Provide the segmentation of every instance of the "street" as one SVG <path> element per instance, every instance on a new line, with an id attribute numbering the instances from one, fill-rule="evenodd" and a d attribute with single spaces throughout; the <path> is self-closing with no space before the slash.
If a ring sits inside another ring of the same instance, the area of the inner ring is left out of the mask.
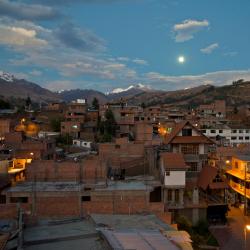
<path id="1" fill-rule="evenodd" d="M 249 216 L 247 217 L 243 215 L 243 210 L 242 208 L 238 208 L 230 207 L 231 211 L 229 211 L 228 216 L 228 225 L 226 226 L 215 226 L 211 227 L 211 231 L 217 239 L 220 245 L 220 249 L 223 250 L 250 250 L 250 231 L 246 231 L 246 242 L 245 239 L 245 232 L 244 230 L 246 225 L 250 223 L 250 218 Z"/>

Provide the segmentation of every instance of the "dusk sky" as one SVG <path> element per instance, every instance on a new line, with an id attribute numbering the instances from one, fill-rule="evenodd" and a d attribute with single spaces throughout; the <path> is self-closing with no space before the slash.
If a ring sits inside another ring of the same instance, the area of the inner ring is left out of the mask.
<path id="1" fill-rule="evenodd" d="M 30 80 L 52 90 L 82 88 L 95 89 L 105 92 L 118 87 L 126 87 L 132 84 L 142 83 L 155 89 L 174 90 L 205 84 L 224 85 L 241 78 L 250 80 L 250 0 L 73 0 L 22 0 L 16 1 L 0 0 L 0 70 L 12 73 L 18 77 Z M 186 60 L 182 63 L 178 62 L 180 55 Z"/>

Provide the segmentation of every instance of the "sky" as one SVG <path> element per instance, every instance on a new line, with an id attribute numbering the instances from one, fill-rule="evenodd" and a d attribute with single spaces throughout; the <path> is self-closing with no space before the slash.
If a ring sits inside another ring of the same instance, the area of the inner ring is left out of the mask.
<path id="1" fill-rule="evenodd" d="M 53 91 L 78 88 L 85 89 L 94 89 L 104 92 L 108 92 L 115 88 L 124 88 L 132 84 L 144 84 L 154 89 L 167 90 L 173 90 L 194 87 L 202 84 L 225 85 L 239 79 L 250 80 L 250 31 L 249 27 L 250 7 L 250 0 L 119 0 L 0 0 L 0 70 L 14 74 L 18 78 L 23 78 L 34 82 Z M 177 61 L 181 55 L 185 58 L 184 64 Z"/>

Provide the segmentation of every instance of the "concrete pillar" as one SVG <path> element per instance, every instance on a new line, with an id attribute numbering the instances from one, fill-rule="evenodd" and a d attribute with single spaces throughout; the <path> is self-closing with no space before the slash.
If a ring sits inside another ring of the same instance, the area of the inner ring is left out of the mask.
<path id="1" fill-rule="evenodd" d="M 193 208 L 192 211 L 192 224 L 195 225 L 196 225 L 199 220 L 199 209 L 197 208 Z"/>
<path id="2" fill-rule="evenodd" d="M 193 198 L 192 201 L 193 199 L 193 204 L 199 204 L 199 191 L 196 187 L 193 191 Z"/>
<path id="3" fill-rule="evenodd" d="M 181 189 L 179 191 L 179 203 L 181 206 L 184 205 L 184 191 L 185 190 Z"/>

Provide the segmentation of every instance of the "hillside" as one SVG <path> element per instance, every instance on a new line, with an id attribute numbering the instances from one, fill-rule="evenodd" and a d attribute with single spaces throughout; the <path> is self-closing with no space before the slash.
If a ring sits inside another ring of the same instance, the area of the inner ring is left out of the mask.
<path id="1" fill-rule="evenodd" d="M 8 99 L 9 98 L 21 98 L 25 99 L 28 95 L 34 101 L 38 102 L 42 101 L 42 102 L 59 100 L 59 98 L 57 94 L 50 91 L 44 88 L 43 88 L 36 84 L 25 80 L 23 79 L 17 79 L 13 76 L 12 76 L 5 73 L 1 75 L 0 76 L 0 96 L 2 96 Z"/>
<path id="2" fill-rule="evenodd" d="M 225 100 L 228 105 L 237 105 L 250 104 L 250 81 L 241 81 L 239 82 L 235 82 L 234 84 L 217 87 L 210 85 L 204 85 L 188 89 L 173 91 L 163 91 L 159 92 L 143 93 L 139 94 L 127 99 L 128 102 L 132 104 L 139 104 L 144 103 L 148 106 L 160 104 L 167 104 L 170 106 L 195 107 L 201 104 L 210 103 L 215 100 Z"/>
<path id="3" fill-rule="evenodd" d="M 78 99 L 87 99 L 87 103 L 91 103 L 94 98 L 96 98 L 98 99 L 100 103 L 105 103 L 108 101 L 108 97 L 104 94 L 101 92 L 95 90 L 89 89 L 76 89 L 72 90 L 67 90 L 63 91 L 58 94 L 61 99 L 67 102 L 69 102 Z"/>

